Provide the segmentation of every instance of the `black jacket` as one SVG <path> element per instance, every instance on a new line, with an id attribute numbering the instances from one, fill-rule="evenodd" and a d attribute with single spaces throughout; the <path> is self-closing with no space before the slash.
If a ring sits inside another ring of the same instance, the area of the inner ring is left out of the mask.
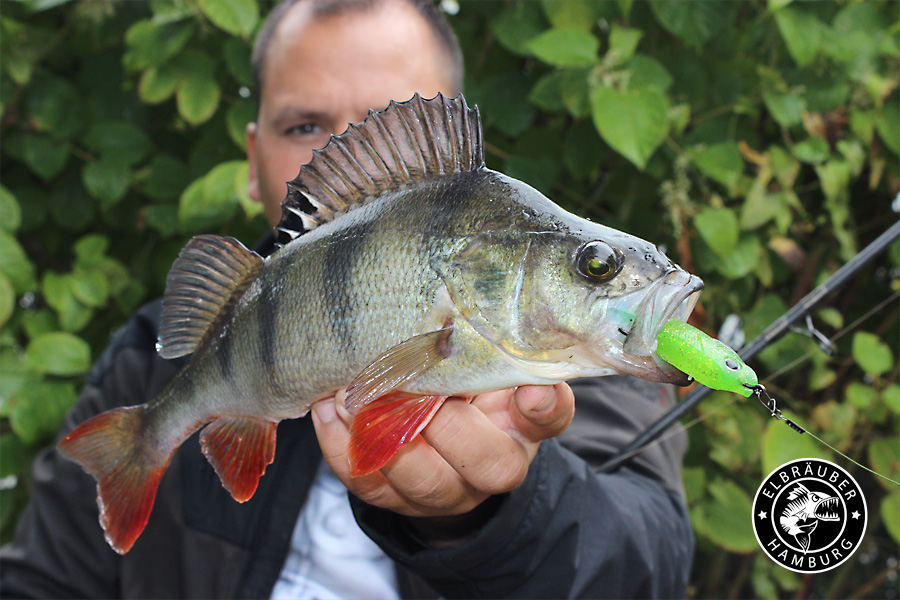
<path id="1" fill-rule="evenodd" d="M 485 597 L 677 597 L 685 594 L 694 541 L 680 490 L 680 461 L 685 441 L 682 433 L 641 456 L 635 468 L 610 475 L 597 475 L 591 469 L 660 415 L 673 396 L 662 387 L 625 376 L 572 382 L 576 395 L 576 421 L 561 438 L 543 442 L 523 485 L 495 501 L 496 511 L 474 538 L 456 547 L 435 550 L 414 536 L 405 518 L 351 498 L 353 510 L 362 528 L 398 563 L 398 579 L 403 597 Z M 147 527 L 130 552 L 122 557 L 107 547 L 99 522 L 94 479 L 51 448 L 42 452 L 34 464 L 34 491 L 13 543 L 0 550 L 0 593 L 5 597 L 268 598 L 288 553 L 294 525 L 304 504 L 321 458 L 310 418 L 284 421 L 278 427 L 276 459 L 261 479 L 256 495 L 243 505 L 233 501 L 202 454 L 195 435 L 181 446 L 164 476 Z M 80 402 L 70 411 L 60 437 L 89 417 L 114 407 L 144 403 L 160 392 L 184 362 L 162 360 L 155 352 L 160 303 L 145 306 L 119 333 L 93 369 Z"/>

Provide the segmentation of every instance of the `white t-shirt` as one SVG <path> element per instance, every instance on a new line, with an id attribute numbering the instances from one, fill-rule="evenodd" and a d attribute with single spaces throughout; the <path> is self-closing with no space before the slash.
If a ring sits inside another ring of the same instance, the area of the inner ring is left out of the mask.
<path id="1" fill-rule="evenodd" d="M 359 527 L 352 514 L 346 489 L 323 460 L 311 489 L 308 500 L 294 528 L 290 551 L 271 595 L 272 600 L 302 599 L 399 599 L 394 564 L 372 540 L 367 537 Z"/>

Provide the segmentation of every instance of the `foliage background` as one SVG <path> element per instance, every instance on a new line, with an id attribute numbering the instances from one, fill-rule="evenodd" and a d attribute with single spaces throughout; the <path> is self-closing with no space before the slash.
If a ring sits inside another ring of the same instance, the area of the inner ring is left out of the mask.
<path id="1" fill-rule="evenodd" d="M 742 315 L 748 340 L 897 219 L 900 142 L 900 4 L 888 1 L 600 1 L 445 2 L 467 57 L 467 97 L 483 111 L 489 166 L 528 181 L 571 210 L 662 244 L 674 259 L 708 283 L 695 323 L 714 333 L 729 313 Z M 186 239 L 200 231 L 234 235 L 250 245 L 266 227 L 259 208 L 247 199 L 244 125 L 254 117 L 249 60 L 251 41 L 270 5 L 251 0 L 80 0 L 4 0 L 0 6 L 0 124 L 2 160 L 0 211 L 0 536 L 7 541 L 28 493 L 30 461 L 51 439 L 112 332 L 139 304 L 162 293 L 166 272 Z M 900 491 L 771 420 L 754 401 L 716 393 L 696 411 L 684 477 L 698 543 L 691 597 L 896 597 L 900 530 Z M 816 326 L 835 340 L 835 356 L 824 355 L 810 338 L 793 333 L 766 350 L 753 365 L 791 416 L 852 457 L 900 480 L 897 292 L 900 288 L 900 245 L 896 245 L 813 315 Z M 775 566 L 760 552 L 749 525 L 751 496 L 766 473 L 791 458 L 827 457 L 848 468 L 865 488 L 870 513 L 867 537 L 855 556 L 839 569 L 803 577 Z M 887 307 L 854 322 L 887 299 Z"/>

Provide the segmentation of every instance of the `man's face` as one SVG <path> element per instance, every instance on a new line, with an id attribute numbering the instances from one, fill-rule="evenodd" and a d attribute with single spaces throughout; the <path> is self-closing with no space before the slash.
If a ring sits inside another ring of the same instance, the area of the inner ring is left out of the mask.
<path id="1" fill-rule="evenodd" d="M 302 2 L 291 9 L 281 22 L 268 48 L 257 122 L 248 125 L 248 156 L 250 164 L 249 195 L 264 204 L 268 221 L 275 226 L 281 217 L 280 204 L 286 193 L 285 182 L 297 176 L 300 166 L 311 159 L 313 150 L 323 147 L 331 135 L 343 132 L 349 123 L 362 121 L 370 108 L 377 110 L 385 108 L 391 100 L 407 100 L 416 92 L 428 99 L 440 91 L 452 96 L 457 90 L 453 90 L 450 62 L 420 15 L 405 2 L 389 1 L 370 10 L 350 11 L 337 15 L 310 19 L 308 3 Z"/>

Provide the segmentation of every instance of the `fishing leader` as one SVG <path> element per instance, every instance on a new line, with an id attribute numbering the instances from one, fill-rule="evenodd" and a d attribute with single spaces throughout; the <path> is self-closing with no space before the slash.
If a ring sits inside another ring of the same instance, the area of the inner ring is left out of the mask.
<path id="1" fill-rule="evenodd" d="M 5 597 L 438 597 L 673 597 L 685 594 L 693 545 L 680 482 L 683 433 L 642 456 L 633 468 L 605 476 L 592 469 L 660 415 L 673 400 L 672 390 L 629 377 L 616 376 L 549 386 L 525 386 L 446 403 L 416 442 L 407 444 L 383 470 L 365 477 L 351 478 L 348 459 L 349 421 L 339 395 L 314 405 L 311 418 L 281 423 L 275 457 L 253 499 L 240 506 L 228 496 L 193 439 L 179 449 L 161 486 L 146 531 L 126 556 L 109 550 L 98 526 L 93 479 L 50 448 L 36 460 L 33 499 L 23 516 L 14 542 L 0 551 L 0 592 Z M 253 64 L 258 115 L 248 127 L 249 194 L 263 204 L 270 224 L 278 223 L 286 182 L 333 135 L 394 99 L 456 94 L 462 89 L 463 59 L 453 31 L 430 0 L 286 0 L 273 10 L 255 41 Z M 154 397 L 181 366 L 154 353 L 160 308 L 157 300 L 133 317 L 96 364 L 80 402 L 69 414 L 61 435 L 91 416 L 115 407 L 140 404 Z M 270 239 L 259 250 L 272 251 Z"/>

